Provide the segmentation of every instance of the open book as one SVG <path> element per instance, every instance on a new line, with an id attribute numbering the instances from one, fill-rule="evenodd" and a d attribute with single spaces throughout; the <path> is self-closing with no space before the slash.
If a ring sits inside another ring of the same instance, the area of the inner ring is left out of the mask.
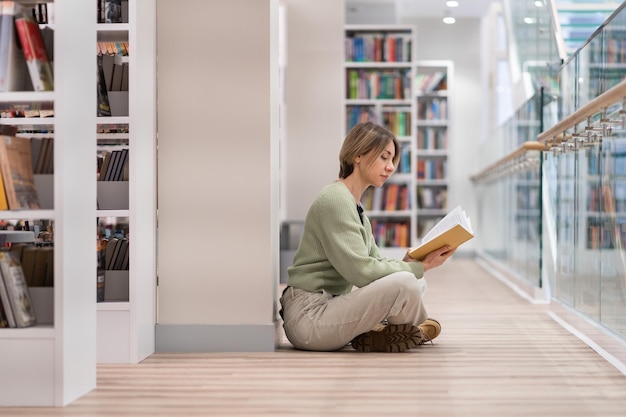
<path id="1" fill-rule="evenodd" d="M 454 249 L 474 237 L 474 235 L 469 218 L 461 207 L 459 205 L 451 211 L 432 228 L 422 239 L 422 243 L 408 255 L 420 261 L 429 253 L 444 246 L 449 245 Z"/>

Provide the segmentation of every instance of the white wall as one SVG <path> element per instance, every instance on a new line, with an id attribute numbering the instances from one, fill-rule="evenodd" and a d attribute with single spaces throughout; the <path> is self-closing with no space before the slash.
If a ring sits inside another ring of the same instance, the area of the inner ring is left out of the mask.
<path id="1" fill-rule="evenodd" d="M 278 134 L 277 130 L 278 82 L 278 0 L 159 0 L 157 5 L 158 77 L 158 293 L 157 351 L 241 351 L 274 350 L 274 304 L 278 274 Z"/>
<path id="2" fill-rule="evenodd" d="M 343 47 L 344 3 L 337 0 L 286 0 L 287 10 L 287 52 L 285 93 L 286 109 L 286 130 L 283 154 L 285 158 L 281 174 L 284 183 L 282 188 L 286 194 L 285 220 L 303 220 L 312 201 L 323 186 L 337 179 L 339 169 L 338 154 L 344 136 L 343 127 L 344 110 L 342 102 L 344 95 L 343 68 Z"/>

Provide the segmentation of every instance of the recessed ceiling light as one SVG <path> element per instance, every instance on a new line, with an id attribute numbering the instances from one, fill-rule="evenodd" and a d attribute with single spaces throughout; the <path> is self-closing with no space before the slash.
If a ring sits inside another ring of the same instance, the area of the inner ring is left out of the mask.
<path id="1" fill-rule="evenodd" d="M 449 0 L 445 2 L 447 6 L 452 8 L 457 7 L 459 6 L 459 2 L 455 0 Z"/>
<path id="2" fill-rule="evenodd" d="M 534 3 L 535 6 L 538 7 L 542 7 L 544 6 L 544 2 L 541 0 L 536 0 Z"/>
<path id="3" fill-rule="evenodd" d="M 455 19 L 455 18 L 451 16 L 447 16 L 443 18 L 443 22 L 447 24 L 454 24 L 456 20 Z"/>
<path id="4" fill-rule="evenodd" d="M 526 17 L 523 19 L 526 24 L 534 24 L 536 23 L 536 19 L 534 18 L 528 17 Z"/>

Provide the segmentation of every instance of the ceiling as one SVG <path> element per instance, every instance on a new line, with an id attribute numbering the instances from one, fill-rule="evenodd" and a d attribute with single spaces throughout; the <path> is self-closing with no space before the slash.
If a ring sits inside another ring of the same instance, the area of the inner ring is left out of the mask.
<path id="1" fill-rule="evenodd" d="M 450 8 L 446 6 L 446 0 L 345 0 L 347 14 L 353 16 L 372 14 L 379 14 L 387 12 L 394 15 L 397 19 L 414 18 L 443 18 L 448 10 L 455 18 L 472 17 L 481 17 L 487 14 L 488 7 L 493 2 L 499 2 L 499 0 L 458 0 L 459 6 L 455 8 Z"/>
<path id="2" fill-rule="evenodd" d="M 446 0 L 395 0 L 396 6 L 396 10 L 399 16 L 408 17 L 443 17 L 448 9 L 456 18 L 464 17 L 481 17 L 487 14 L 488 7 L 495 0 L 458 0 L 460 6 L 453 8 L 446 7 Z"/>

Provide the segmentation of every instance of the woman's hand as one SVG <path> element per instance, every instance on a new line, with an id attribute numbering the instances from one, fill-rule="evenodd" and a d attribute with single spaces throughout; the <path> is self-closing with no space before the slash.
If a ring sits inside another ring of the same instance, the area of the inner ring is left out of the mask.
<path id="1" fill-rule="evenodd" d="M 435 268 L 443 264 L 455 251 L 451 246 L 445 246 L 441 248 L 431 252 L 422 260 L 424 272 L 431 269 Z"/>

